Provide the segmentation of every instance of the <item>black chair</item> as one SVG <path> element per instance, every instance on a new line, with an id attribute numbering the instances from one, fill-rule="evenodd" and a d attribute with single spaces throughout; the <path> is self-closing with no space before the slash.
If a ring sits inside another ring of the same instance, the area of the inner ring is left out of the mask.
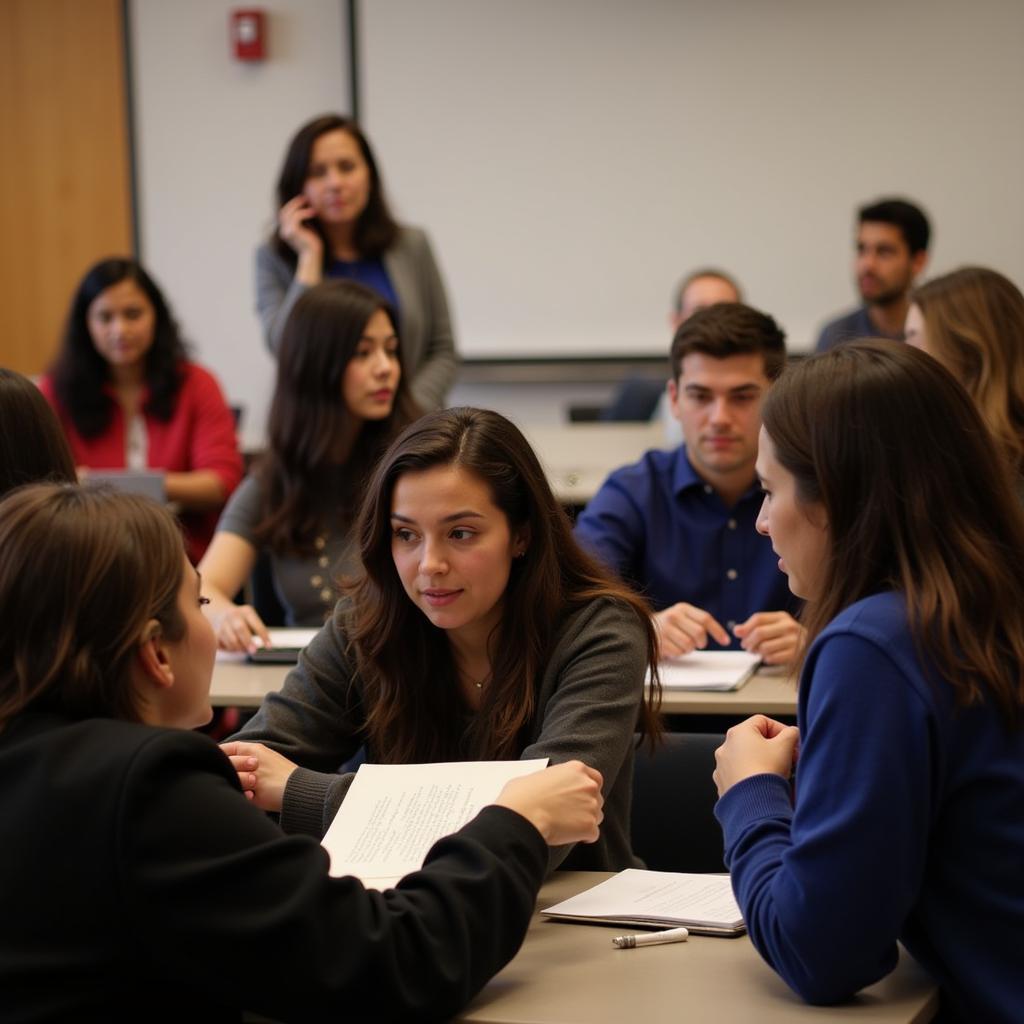
<path id="1" fill-rule="evenodd" d="M 270 556 L 266 550 L 261 550 L 258 554 L 250 578 L 250 586 L 253 606 L 259 616 L 268 627 L 279 627 L 285 625 L 285 610 L 278 597 L 273 578 Z"/>
<path id="2" fill-rule="evenodd" d="M 693 872 L 725 872 L 722 831 L 712 812 L 718 795 L 712 777 L 715 765 L 714 753 L 725 737 L 717 734 L 666 733 L 653 755 L 645 745 L 636 751 L 631 820 L 633 851 L 653 870 Z"/>
<path id="3" fill-rule="evenodd" d="M 654 416 L 661 398 L 666 389 L 665 378 L 652 379 L 647 377 L 632 376 L 624 380 L 609 403 L 601 413 L 600 419 L 604 421 L 650 421 Z"/>

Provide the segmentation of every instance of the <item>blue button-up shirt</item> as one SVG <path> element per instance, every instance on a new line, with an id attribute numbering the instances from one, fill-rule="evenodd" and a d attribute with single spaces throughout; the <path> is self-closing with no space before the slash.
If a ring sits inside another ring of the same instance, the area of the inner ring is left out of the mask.
<path id="1" fill-rule="evenodd" d="M 790 593 L 785 575 L 781 573 L 769 539 L 756 533 L 755 524 L 762 497 L 755 481 L 732 508 L 697 474 L 681 446 L 673 451 L 648 451 L 639 462 L 613 472 L 576 521 L 575 534 L 581 544 L 644 594 L 658 611 L 683 600 L 706 611 L 729 631 L 758 611 L 786 611 L 795 614 L 800 602 Z"/>

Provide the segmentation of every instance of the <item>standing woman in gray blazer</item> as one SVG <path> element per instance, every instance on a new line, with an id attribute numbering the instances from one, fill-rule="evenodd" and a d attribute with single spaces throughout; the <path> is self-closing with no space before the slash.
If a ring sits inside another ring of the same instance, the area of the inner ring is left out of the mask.
<path id="1" fill-rule="evenodd" d="M 374 154 L 356 122 L 338 115 L 323 115 L 302 126 L 290 142 L 277 183 L 277 227 L 270 239 L 258 249 L 256 259 L 257 306 L 269 347 L 276 355 L 287 316 L 300 294 L 326 277 L 349 278 L 376 289 L 397 311 L 405 361 L 414 398 L 423 410 L 441 407 L 455 376 L 457 360 L 445 288 L 425 232 L 396 222 L 389 211 Z"/>

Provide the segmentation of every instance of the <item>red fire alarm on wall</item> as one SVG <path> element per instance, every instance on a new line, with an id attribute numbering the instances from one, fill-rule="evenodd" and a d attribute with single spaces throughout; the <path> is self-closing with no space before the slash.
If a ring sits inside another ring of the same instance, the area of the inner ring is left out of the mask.
<path id="1" fill-rule="evenodd" d="M 230 33 L 232 52 L 236 59 L 243 61 L 262 61 L 266 55 L 266 16 L 264 10 L 249 8 L 230 11 Z"/>

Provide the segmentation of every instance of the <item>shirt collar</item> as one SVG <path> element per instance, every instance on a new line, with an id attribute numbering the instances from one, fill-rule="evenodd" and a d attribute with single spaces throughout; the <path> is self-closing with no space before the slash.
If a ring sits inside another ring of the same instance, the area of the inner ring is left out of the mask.
<path id="1" fill-rule="evenodd" d="M 680 495 L 689 490 L 696 488 L 703 490 L 710 487 L 698 473 L 687 456 L 685 444 L 677 449 L 672 477 L 674 494 Z M 759 497 L 759 486 L 756 476 L 750 486 L 740 498 L 741 502 L 748 500 L 752 497 Z"/>

